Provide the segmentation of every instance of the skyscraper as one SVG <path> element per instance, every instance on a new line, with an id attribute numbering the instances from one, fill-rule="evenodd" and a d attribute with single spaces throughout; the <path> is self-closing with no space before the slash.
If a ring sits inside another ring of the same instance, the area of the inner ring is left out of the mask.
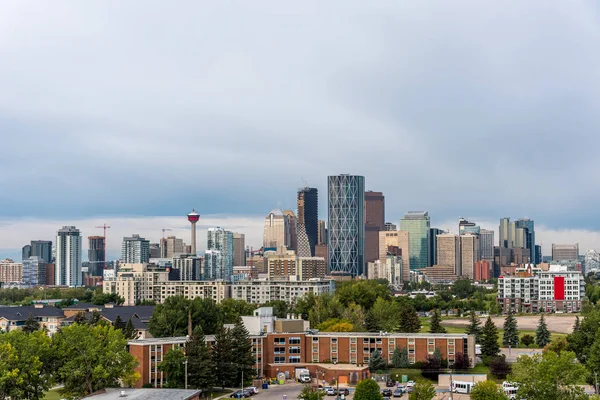
<path id="1" fill-rule="evenodd" d="M 479 250 L 480 246 L 479 239 L 479 235 L 472 233 L 466 233 L 460 236 L 460 246 L 461 250 L 460 259 L 460 273 L 456 274 L 466 278 L 473 279 L 474 275 L 474 266 L 477 261 L 479 261 Z"/>
<path id="2" fill-rule="evenodd" d="M 245 235 L 240 233 L 233 233 L 233 266 L 245 266 L 246 264 Z"/>
<path id="3" fill-rule="evenodd" d="M 23 266 L 23 284 L 30 287 L 40 286 L 46 284 L 46 264 L 44 260 L 37 256 L 33 256 L 29 258 L 22 261 Z"/>
<path id="4" fill-rule="evenodd" d="M 297 196 L 297 246 L 296 250 L 299 257 L 311 257 L 315 255 L 315 246 L 318 242 L 319 236 L 318 203 L 318 192 L 316 188 L 305 187 L 299 190 Z"/>
<path id="5" fill-rule="evenodd" d="M 52 255 L 52 241 L 42 240 L 35 240 L 31 242 L 31 252 L 30 257 L 39 257 L 43 262 L 47 264 L 51 263 L 53 258 Z"/>
<path id="6" fill-rule="evenodd" d="M 429 257 L 428 266 L 438 265 L 437 248 L 437 235 L 445 233 L 442 229 L 434 228 L 430 228 L 428 241 L 429 243 L 428 247 L 429 249 Z"/>
<path id="7" fill-rule="evenodd" d="M 328 176 L 328 252 L 330 273 L 354 276 L 362 275 L 364 271 L 364 236 L 365 232 L 364 225 L 364 176 L 343 175 Z"/>
<path id="8" fill-rule="evenodd" d="M 406 231 L 390 231 L 386 230 L 379 232 L 379 261 L 385 264 L 390 248 L 394 248 L 400 250 L 402 261 L 402 277 L 404 281 L 409 281 L 410 275 L 410 248 L 409 233 Z M 398 256 L 397 252 L 393 253 Z"/>
<path id="9" fill-rule="evenodd" d="M 319 228 L 318 229 L 318 244 L 326 244 L 327 242 L 327 234 L 326 221 L 322 220 L 319 220 L 318 223 Z"/>
<path id="10" fill-rule="evenodd" d="M 207 251 L 205 255 L 204 279 L 210 280 L 221 279 L 229 281 L 233 273 L 233 233 L 217 226 L 216 228 L 209 228 L 207 234 Z"/>
<path id="11" fill-rule="evenodd" d="M 530 259 L 532 263 L 539 264 L 542 260 L 536 260 L 535 245 L 535 237 L 534 220 L 523 218 L 515 221 L 515 225 L 516 229 L 519 229 L 522 234 L 521 245 L 516 247 L 522 247 L 528 249 L 530 253 Z"/>
<path id="12" fill-rule="evenodd" d="M 292 210 L 284 210 L 283 213 L 287 218 L 288 230 L 289 231 L 288 236 L 287 243 L 286 245 L 288 249 L 293 250 L 297 250 L 298 243 L 297 234 L 297 222 L 298 224 L 297 218 L 295 214 Z"/>
<path id="13" fill-rule="evenodd" d="M 174 257 L 185 253 L 184 249 L 183 240 L 174 236 L 169 236 L 165 239 L 161 239 L 161 243 L 160 247 L 161 251 L 161 258 L 167 258 L 171 259 Z"/>
<path id="14" fill-rule="evenodd" d="M 384 225 L 384 230 L 387 231 L 396 231 L 397 229 L 397 225 L 390 222 L 386 222 Z"/>
<path id="15" fill-rule="evenodd" d="M 500 219 L 499 232 L 499 248 L 513 248 L 512 242 L 510 224 L 511 226 L 510 219 L 511 218 L 505 217 Z"/>
<path id="16" fill-rule="evenodd" d="M 373 262 L 379 258 L 379 232 L 383 230 L 385 225 L 385 200 L 383 194 L 380 192 L 367 191 L 365 194 L 365 201 L 364 205 L 365 209 L 365 263 Z"/>
<path id="17" fill-rule="evenodd" d="M 400 221 L 400 230 L 407 231 L 409 232 L 410 247 L 410 269 L 413 270 L 425 268 L 429 260 L 428 238 L 430 226 L 430 220 L 428 212 L 416 211 L 409 211 Z"/>
<path id="18" fill-rule="evenodd" d="M 475 233 L 479 234 L 480 232 L 480 227 L 475 223 L 469 221 L 463 218 L 459 218 L 459 235 L 461 235 L 465 233 Z"/>
<path id="19" fill-rule="evenodd" d="M 75 287 L 82 285 L 82 247 L 80 231 L 73 226 L 64 226 L 57 232 L 56 243 L 55 283 L 55 285 Z"/>
<path id="20" fill-rule="evenodd" d="M 150 256 L 150 245 L 149 241 L 141 237 L 137 234 L 134 234 L 130 237 L 124 237 L 122 245 L 122 261 L 125 263 L 148 263 Z"/>
<path id="21" fill-rule="evenodd" d="M 290 243 L 290 232 L 288 218 L 280 209 L 274 209 L 269 213 L 265 219 L 265 222 L 263 238 L 263 247 L 266 249 L 277 249 L 283 246 L 288 247 Z"/>
<path id="22" fill-rule="evenodd" d="M 90 264 L 90 268 L 88 272 L 93 276 L 103 276 L 103 272 L 105 265 L 105 258 L 104 254 L 105 244 L 105 238 L 102 236 L 88 236 L 88 260 Z"/>
<path id="23" fill-rule="evenodd" d="M 437 264 L 435 265 L 453 267 L 455 274 L 460 276 L 461 260 L 460 255 L 460 238 L 458 235 L 447 233 L 437 234 L 437 250 L 436 248 L 437 256 Z"/>
<path id="24" fill-rule="evenodd" d="M 492 230 L 481 229 L 480 234 L 480 259 L 484 259 L 490 262 L 494 259 L 494 231 Z"/>
<path id="25" fill-rule="evenodd" d="M 31 257 L 31 253 L 32 249 L 31 250 L 31 245 L 26 245 L 22 247 L 22 260 L 29 259 L 27 258 Z"/>

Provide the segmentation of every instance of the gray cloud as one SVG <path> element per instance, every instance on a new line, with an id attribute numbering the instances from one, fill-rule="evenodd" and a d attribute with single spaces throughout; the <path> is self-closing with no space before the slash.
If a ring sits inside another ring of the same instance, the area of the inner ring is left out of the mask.
<path id="1" fill-rule="evenodd" d="M 455 219 L 459 215 L 480 215 L 491 221 L 505 215 L 528 216 L 551 229 L 600 230 L 598 206 L 600 162 L 595 155 L 600 144 L 600 28 L 598 6 L 591 2 L 515 1 L 501 3 L 476 1 L 388 2 L 181 2 L 56 1 L 49 3 L 17 1 L 3 3 L 0 19 L 0 131 L 3 141 L 0 207 L 6 217 L 83 218 L 99 215 L 177 215 L 195 206 L 203 214 L 265 214 L 273 207 L 294 208 L 295 190 L 304 179 L 321 190 L 322 218 L 325 214 L 326 175 L 346 172 L 366 175 L 367 188 L 386 193 L 388 220 L 396 221 L 407 209 L 428 209 L 435 220 Z"/>

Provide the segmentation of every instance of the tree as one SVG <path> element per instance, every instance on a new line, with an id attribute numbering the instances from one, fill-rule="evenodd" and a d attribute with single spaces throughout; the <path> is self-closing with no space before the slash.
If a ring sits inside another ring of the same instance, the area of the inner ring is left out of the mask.
<path id="1" fill-rule="evenodd" d="M 578 331 L 579 331 L 580 327 L 580 320 L 579 316 L 576 316 L 576 319 L 573 326 L 573 331 L 574 333 Z"/>
<path id="2" fill-rule="evenodd" d="M 40 325 L 38 321 L 34 318 L 32 314 L 30 313 L 22 329 L 25 333 L 31 333 L 39 330 L 40 329 Z"/>
<path id="3" fill-rule="evenodd" d="M 583 318 L 580 322 L 578 329 L 566 337 L 569 344 L 569 350 L 574 351 L 578 359 L 581 363 L 586 364 L 589 353 L 596 339 L 596 334 L 600 326 L 600 308 L 592 308 L 585 313 Z"/>
<path id="4" fill-rule="evenodd" d="M 135 339 L 137 336 L 137 330 L 134 328 L 133 323 L 131 317 L 127 322 L 124 329 L 123 330 L 123 334 L 126 339 Z"/>
<path id="5" fill-rule="evenodd" d="M 86 324 L 74 324 L 64 328 L 52 337 L 52 346 L 58 360 L 55 367 L 56 378 L 65 385 L 62 391 L 65 395 L 73 397 L 83 397 L 95 391 L 105 387 L 118 386 L 121 381 L 128 385 L 132 384 L 141 376 L 133 371 L 138 361 L 127 351 L 127 341 L 120 330 L 116 330 L 111 326 L 103 325 L 93 326 Z"/>
<path id="6" fill-rule="evenodd" d="M 188 361 L 189 384 L 193 387 L 203 389 L 211 387 L 215 383 L 214 376 L 215 365 L 211 357 L 210 350 L 206 344 L 205 337 L 200 326 L 194 328 L 193 334 L 186 344 L 186 354 Z"/>
<path id="7" fill-rule="evenodd" d="M 472 310 L 469 316 L 469 324 L 464 332 L 470 335 L 475 335 L 475 337 L 476 343 L 480 344 L 481 342 L 482 331 L 481 322 L 478 316 L 476 315 L 474 310 Z"/>
<path id="8" fill-rule="evenodd" d="M 223 323 L 228 324 L 232 324 L 236 323 L 238 319 L 242 316 L 251 316 L 256 308 L 254 304 L 249 303 L 244 300 L 239 300 L 228 298 L 230 299 L 225 299 L 219 304 L 219 308 L 223 319 Z"/>
<path id="9" fill-rule="evenodd" d="M 215 341 L 213 345 L 211 354 L 213 362 L 216 367 L 215 374 L 215 378 L 216 384 L 220 385 L 223 388 L 235 381 L 236 373 L 234 366 L 235 362 L 233 351 L 233 342 L 230 330 L 221 326 L 215 334 Z"/>
<path id="10" fill-rule="evenodd" d="M 473 284 L 470 279 L 458 279 L 453 283 L 451 290 L 452 294 L 460 299 L 464 299 L 469 298 L 474 294 L 475 288 Z"/>
<path id="11" fill-rule="evenodd" d="M 447 332 L 445 328 L 441 325 L 441 317 L 440 313 L 438 309 L 435 309 L 431 318 L 429 333 L 445 333 Z"/>
<path id="12" fill-rule="evenodd" d="M 81 311 L 79 311 L 74 317 L 74 323 L 79 324 L 83 324 L 87 323 L 85 312 Z"/>
<path id="13" fill-rule="evenodd" d="M 453 365 L 453 369 L 460 370 L 465 370 L 469 369 L 470 365 L 470 362 L 468 357 L 467 357 L 462 353 L 456 353 Z"/>
<path id="14" fill-rule="evenodd" d="M 553 352 L 548 352 L 531 356 L 521 355 L 513 367 L 513 372 L 509 378 L 510 382 L 516 382 L 518 386 L 517 398 L 548 400 L 577 399 L 587 398 L 582 388 L 577 385 L 586 374 L 585 367 L 577 362 L 574 352 L 562 352 L 560 356 Z"/>
<path id="15" fill-rule="evenodd" d="M 273 309 L 273 315 L 279 318 L 285 318 L 286 316 L 290 311 L 290 309 L 286 301 L 280 300 L 273 300 L 261 305 L 264 307 L 272 307 Z"/>
<path id="16" fill-rule="evenodd" d="M 519 342 L 519 334 L 516 319 L 512 311 L 509 311 L 504 323 L 503 346 L 511 346 L 516 347 Z"/>
<path id="17" fill-rule="evenodd" d="M 528 347 L 535 342 L 536 337 L 535 339 L 532 335 L 526 334 L 521 338 L 521 343 L 526 346 Z"/>
<path id="18" fill-rule="evenodd" d="M 546 324 L 545 319 L 543 313 L 541 316 L 536 330 L 535 341 L 538 347 L 542 348 L 546 346 L 551 340 L 551 336 Z"/>
<path id="19" fill-rule="evenodd" d="M 439 349 L 436 348 L 436 350 L 432 356 L 428 356 L 426 362 L 422 366 L 421 370 L 423 376 L 432 379 L 436 379 L 441 371 L 442 367 L 442 359 L 440 354 Z"/>
<path id="20" fill-rule="evenodd" d="M 382 298 L 377 298 L 372 308 L 368 314 L 368 318 L 367 329 L 370 331 L 379 331 L 394 332 L 398 330 L 399 324 L 398 316 L 399 312 L 399 308 L 398 303 L 392 300 L 385 300 Z"/>
<path id="21" fill-rule="evenodd" d="M 493 375 L 499 379 L 505 379 L 512 371 L 511 363 L 510 365 L 506 360 L 506 356 L 503 355 L 493 357 L 490 363 L 489 368 L 490 366 L 490 371 Z"/>
<path id="22" fill-rule="evenodd" d="M 437 394 L 434 386 L 430 381 L 422 380 L 418 380 L 414 386 L 413 391 L 409 396 L 409 400 L 432 400 Z"/>
<path id="23" fill-rule="evenodd" d="M 126 323 L 122 321 L 120 315 L 117 315 L 114 322 L 113 323 L 113 327 L 122 331 L 125 329 Z"/>
<path id="24" fill-rule="evenodd" d="M 155 308 L 152 316 L 149 322 L 149 331 L 153 337 L 186 336 L 188 329 L 188 311 L 191 306 L 191 302 L 182 296 L 171 296 L 166 298 L 163 304 L 158 304 Z"/>
<path id="25" fill-rule="evenodd" d="M 334 318 L 328 320 L 324 322 L 318 326 L 319 331 L 328 332 L 352 332 L 354 328 L 352 324 L 348 321 L 341 319 Z"/>
<path id="26" fill-rule="evenodd" d="M 302 391 L 301 392 L 298 397 L 299 399 L 306 400 L 322 400 L 325 395 L 324 391 L 319 390 L 315 387 L 311 385 L 303 385 Z"/>
<path id="27" fill-rule="evenodd" d="M 375 380 L 371 379 L 365 379 L 358 383 L 352 400 L 382 400 L 383 398 L 379 386 Z"/>
<path id="28" fill-rule="evenodd" d="M 482 331 L 482 335 L 481 350 L 483 356 L 497 356 L 500 352 L 500 348 L 498 344 L 498 332 L 496 327 L 490 316 L 488 317 Z"/>
<path id="29" fill-rule="evenodd" d="M 166 373 L 167 384 L 165 386 L 169 388 L 183 388 L 185 381 L 185 363 L 186 359 L 182 349 L 170 349 L 165 355 L 163 360 L 158 367 L 159 371 Z"/>
<path id="30" fill-rule="evenodd" d="M 405 333 L 416 333 L 420 332 L 421 328 L 421 323 L 417 312 L 413 306 L 409 304 L 407 304 L 400 307 L 399 320 L 400 318 L 399 331 Z"/>
<path id="31" fill-rule="evenodd" d="M 387 368 L 387 364 L 383 358 L 380 351 L 378 350 L 377 350 L 372 353 L 370 360 L 369 358 L 369 369 L 371 372 L 383 370 Z"/>
<path id="32" fill-rule="evenodd" d="M 252 342 L 249 337 L 249 333 L 242 321 L 240 317 L 231 331 L 232 346 L 232 350 L 236 365 L 235 372 L 236 372 L 235 383 L 242 382 L 242 377 L 245 383 L 247 381 L 251 381 L 256 375 L 256 371 L 254 367 L 255 361 L 253 350 Z"/>
<path id="33" fill-rule="evenodd" d="M 502 387 L 499 387 L 493 380 L 487 380 L 476 383 L 473 387 L 470 394 L 470 398 L 473 400 L 507 400 L 507 397 L 504 393 Z"/>
<path id="34" fill-rule="evenodd" d="M 544 352 L 548 351 L 552 351 L 560 355 L 562 351 L 563 351 L 567 349 L 569 345 L 566 338 L 564 337 L 555 337 L 549 344 L 545 346 L 543 350 Z"/>

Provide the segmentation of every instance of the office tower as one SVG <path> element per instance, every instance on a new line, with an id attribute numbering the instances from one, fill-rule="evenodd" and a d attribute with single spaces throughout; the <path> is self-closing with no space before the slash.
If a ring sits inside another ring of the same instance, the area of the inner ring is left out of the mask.
<path id="1" fill-rule="evenodd" d="M 318 201 L 318 192 L 316 188 L 305 187 L 299 190 L 297 194 L 297 245 L 296 249 L 299 257 L 312 257 L 315 253 L 315 247 L 319 239 Z"/>
<path id="2" fill-rule="evenodd" d="M 30 242 L 31 248 L 31 252 L 30 257 L 39 257 L 43 262 L 47 264 L 53 262 L 52 249 L 52 241 L 42 240 L 35 240 Z"/>
<path id="3" fill-rule="evenodd" d="M 124 237 L 122 245 L 122 262 L 125 263 L 137 264 L 144 263 L 148 263 L 150 256 L 150 245 L 149 241 L 141 237 L 137 234 L 134 234 L 130 237 Z"/>
<path id="4" fill-rule="evenodd" d="M 492 230 L 481 229 L 480 234 L 480 259 L 487 260 L 494 260 L 494 231 Z"/>
<path id="5" fill-rule="evenodd" d="M 200 216 L 193 208 L 192 212 L 187 215 L 188 220 L 191 224 L 191 246 L 190 253 L 195 256 L 196 254 L 196 224 L 198 221 L 200 217 Z"/>
<path id="6" fill-rule="evenodd" d="M 459 235 L 461 235 L 465 233 L 475 233 L 479 234 L 480 232 L 480 227 L 475 223 L 469 221 L 461 217 L 460 219 L 459 217 Z"/>
<path id="7" fill-rule="evenodd" d="M 102 276 L 103 271 L 105 267 L 105 259 L 104 255 L 105 249 L 105 238 L 102 236 L 88 236 L 88 259 L 90 266 L 88 270 L 89 274 L 93 276 Z"/>
<path id="8" fill-rule="evenodd" d="M 409 232 L 410 246 L 410 269 L 413 270 L 425 268 L 429 260 L 428 238 L 430 226 L 430 219 L 427 212 L 415 211 L 410 211 L 400 221 L 400 230 Z M 404 261 L 407 259 L 404 256 Z"/>
<path id="9" fill-rule="evenodd" d="M 387 231 L 396 231 L 397 229 L 397 225 L 390 222 L 386 222 L 384 225 L 384 230 Z"/>
<path id="10" fill-rule="evenodd" d="M 479 254 L 480 244 L 478 235 L 474 233 L 466 233 L 460 236 L 460 273 L 456 274 L 466 278 L 473 279 L 474 275 L 474 265 L 480 259 Z"/>
<path id="11" fill-rule="evenodd" d="M 161 239 L 161 243 L 160 247 L 161 251 L 161 258 L 167 258 L 171 259 L 174 257 L 185 253 L 184 249 L 183 240 L 174 236 L 169 236 L 165 239 Z"/>
<path id="12" fill-rule="evenodd" d="M 364 225 L 364 176 L 344 175 L 328 176 L 328 249 L 329 269 L 332 274 L 356 276 L 364 274 L 364 236 L 365 232 Z"/>
<path id="13" fill-rule="evenodd" d="M 534 262 L 536 265 L 542 262 L 542 249 L 541 245 L 535 245 L 535 255 Z"/>
<path id="14" fill-rule="evenodd" d="M 283 213 L 287 218 L 288 232 L 288 237 L 286 247 L 290 250 L 296 250 L 298 245 L 297 232 L 297 218 L 292 210 L 284 210 Z"/>
<path id="15" fill-rule="evenodd" d="M 460 276 L 461 261 L 460 244 L 460 238 L 458 235 L 447 233 L 437 235 L 437 265 L 442 266 L 453 267 L 456 275 Z"/>
<path id="16" fill-rule="evenodd" d="M 499 248 L 512 248 L 512 240 L 510 236 L 511 231 L 510 226 L 511 226 L 510 219 L 506 217 L 500 219 L 499 232 Z"/>
<path id="17" fill-rule="evenodd" d="M 22 247 L 22 260 L 29 259 L 27 258 L 31 257 L 31 247 L 30 245 L 26 245 Z"/>
<path id="18" fill-rule="evenodd" d="M 536 264 L 541 263 L 541 259 L 536 261 L 535 250 L 535 236 L 534 221 L 530 219 L 523 218 L 515 221 L 515 228 L 517 232 L 518 244 L 514 247 L 520 247 L 528 249 L 530 253 L 530 261 Z"/>
<path id="19" fill-rule="evenodd" d="M 579 248 L 578 244 L 552 244 L 552 261 L 578 261 L 579 257 Z"/>
<path id="20" fill-rule="evenodd" d="M 288 247 L 290 243 L 290 233 L 288 216 L 286 216 L 280 209 L 273 209 L 265 219 L 265 222 L 263 238 L 263 245 L 264 249 L 277 249 L 284 246 Z"/>
<path id="21" fill-rule="evenodd" d="M 322 220 L 318 220 L 318 244 L 327 244 L 327 234 L 326 221 Z"/>
<path id="22" fill-rule="evenodd" d="M 56 243 L 55 283 L 60 286 L 81 286 L 82 282 L 82 239 L 80 235 L 80 231 L 73 226 L 64 226 L 57 232 Z"/>
<path id="23" fill-rule="evenodd" d="M 406 231 L 381 231 L 379 234 L 379 260 L 381 263 L 385 263 L 391 248 L 398 250 L 393 253 L 398 256 L 402 256 L 402 276 L 405 281 L 408 281 L 410 276 L 410 246 L 409 233 Z"/>
<path id="24" fill-rule="evenodd" d="M 161 257 L 160 250 L 160 244 L 158 243 L 150 243 L 150 247 L 149 249 L 150 253 L 150 257 L 151 259 L 155 258 L 159 258 Z"/>
<path id="25" fill-rule="evenodd" d="M 233 233 L 217 226 L 216 228 L 209 228 L 207 234 L 207 250 L 209 250 L 208 256 L 212 264 L 209 265 L 205 255 L 205 275 L 204 279 L 211 280 L 219 279 L 230 280 L 233 273 Z"/>
<path id="26" fill-rule="evenodd" d="M 46 264 L 42 258 L 36 256 L 32 256 L 22 262 L 23 266 L 23 284 L 30 287 L 41 286 L 46 284 Z"/>
<path id="27" fill-rule="evenodd" d="M 172 269 L 178 272 L 178 277 L 180 281 L 194 281 L 202 279 L 201 272 L 202 262 L 202 258 L 195 256 L 192 254 L 183 254 L 176 256 L 172 259 Z"/>
<path id="28" fill-rule="evenodd" d="M 365 194 L 365 201 L 364 205 L 365 209 L 365 262 L 367 263 L 375 261 L 379 258 L 379 232 L 384 229 L 385 221 L 385 200 L 383 194 L 380 192 L 367 191 Z"/>
<path id="29" fill-rule="evenodd" d="M 428 241 L 429 255 L 428 266 L 437 265 L 437 235 L 445 233 L 442 229 L 434 228 L 430 228 Z"/>
<path id="30" fill-rule="evenodd" d="M 246 256 L 245 239 L 245 235 L 240 233 L 233 233 L 233 266 L 246 266 Z"/>
<path id="31" fill-rule="evenodd" d="M 481 259 L 474 264 L 473 280 L 478 281 L 488 281 L 491 277 L 491 263 L 487 260 Z"/>

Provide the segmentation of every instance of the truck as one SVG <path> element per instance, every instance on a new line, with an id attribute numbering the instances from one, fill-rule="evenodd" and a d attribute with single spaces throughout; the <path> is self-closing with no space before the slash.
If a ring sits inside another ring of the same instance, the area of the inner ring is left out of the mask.
<path id="1" fill-rule="evenodd" d="M 310 373 L 308 369 L 304 368 L 296 368 L 295 371 L 295 377 L 297 382 L 304 383 L 310 383 L 311 381 Z"/>

